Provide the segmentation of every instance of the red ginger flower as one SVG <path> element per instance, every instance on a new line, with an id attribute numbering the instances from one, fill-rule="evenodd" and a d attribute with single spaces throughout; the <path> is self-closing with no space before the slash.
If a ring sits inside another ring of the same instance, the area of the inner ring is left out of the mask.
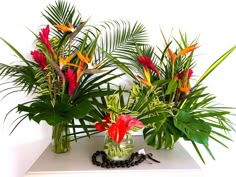
<path id="1" fill-rule="evenodd" d="M 111 123 L 111 119 L 110 114 L 108 114 L 102 119 L 103 123 L 104 124 L 98 123 L 100 122 L 95 122 L 95 128 L 99 131 L 101 132 L 107 130 L 105 129 L 109 127 L 108 124 Z"/>
<path id="2" fill-rule="evenodd" d="M 33 58 L 39 66 L 41 68 L 47 72 L 48 74 L 49 70 L 44 68 L 48 65 L 47 64 L 46 59 L 43 53 L 38 52 L 40 51 L 35 50 L 30 52 L 32 53 L 31 54 Z"/>
<path id="3" fill-rule="evenodd" d="M 71 95 L 73 94 L 78 84 L 77 81 L 76 75 L 72 69 L 68 68 L 67 72 L 66 73 L 66 78 L 68 79 L 69 85 L 68 90 L 68 94 Z"/>
<path id="4" fill-rule="evenodd" d="M 50 28 L 49 30 L 49 25 L 47 25 L 45 29 L 44 27 L 39 34 L 40 39 L 45 45 L 48 49 L 50 53 L 54 56 L 55 56 L 55 53 L 51 45 L 48 37 L 49 36 Z"/>
<path id="5" fill-rule="evenodd" d="M 131 117 L 128 115 L 121 115 L 116 121 L 116 122 L 109 127 L 108 132 L 109 137 L 114 141 L 118 143 L 120 143 L 123 139 L 126 133 L 135 127 L 139 127 L 140 128 L 144 126 L 144 124 L 140 121 L 135 118 Z"/>
<path id="6" fill-rule="evenodd" d="M 138 59 L 138 60 L 142 65 L 143 63 L 143 66 L 148 68 L 155 72 L 155 73 L 159 75 L 159 72 L 155 66 L 152 62 L 152 60 L 146 56 L 140 56 Z"/>

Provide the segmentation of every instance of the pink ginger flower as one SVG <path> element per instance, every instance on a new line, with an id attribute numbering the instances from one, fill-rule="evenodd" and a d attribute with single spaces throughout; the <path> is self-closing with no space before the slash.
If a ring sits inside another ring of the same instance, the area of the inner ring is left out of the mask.
<path id="1" fill-rule="evenodd" d="M 44 27 L 39 34 L 40 39 L 45 45 L 48 49 L 50 53 L 54 56 L 55 56 L 55 53 L 52 47 L 48 37 L 49 36 L 50 28 L 49 30 L 49 25 L 47 25 L 45 29 Z"/>
<path id="2" fill-rule="evenodd" d="M 72 69 L 68 68 L 67 72 L 66 73 L 66 78 L 68 79 L 69 85 L 68 90 L 68 94 L 71 95 L 73 94 L 78 85 L 76 75 Z"/>
<path id="3" fill-rule="evenodd" d="M 35 50 L 30 52 L 32 53 L 31 54 L 36 63 L 40 66 L 39 67 L 46 71 L 48 74 L 49 70 L 44 68 L 48 65 L 47 64 L 46 59 L 43 53 L 38 52 L 40 51 Z"/>

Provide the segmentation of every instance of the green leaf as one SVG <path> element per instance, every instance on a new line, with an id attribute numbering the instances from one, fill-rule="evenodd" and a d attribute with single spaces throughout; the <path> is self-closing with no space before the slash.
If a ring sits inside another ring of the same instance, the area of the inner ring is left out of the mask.
<path id="1" fill-rule="evenodd" d="M 167 89 L 165 93 L 167 95 L 172 93 L 176 91 L 177 85 L 178 87 L 177 81 L 173 80 L 171 80 L 168 85 Z"/>
<path id="2" fill-rule="evenodd" d="M 201 83 L 216 67 L 217 69 L 217 66 L 223 62 L 236 48 L 236 46 L 234 46 L 226 52 L 211 65 L 204 73 L 199 79 L 196 83 L 195 85 L 197 85 Z"/>
<path id="3" fill-rule="evenodd" d="M 202 144 L 208 145 L 208 139 L 211 131 L 211 127 L 205 122 L 204 121 L 199 119 L 200 120 L 193 119 L 188 112 L 181 110 L 179 110 L 179 111 L 175 117 L 174 118 L 174 125 L 186 135 L 189 139 L 199 143 Z"/>
<path id="4" fill-rule="evenodd" d="M 82 102 L 81 102 L 75 106 L 78 111 L 76 111 L 77 113 L 78 114 L 74 117 L 77 119 L 84 118 L 89 112 L 92 108 L 92 106 L 90 102 L 91 101 L 86 100 Z"/>

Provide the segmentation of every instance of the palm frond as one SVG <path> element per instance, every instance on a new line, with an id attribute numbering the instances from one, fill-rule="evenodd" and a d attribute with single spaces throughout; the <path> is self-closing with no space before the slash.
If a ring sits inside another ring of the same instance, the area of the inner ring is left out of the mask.
<path id="1" fill-rule="evenodd" d="M 98 27 L 100 30 L 101 34 L 99 40 L 100 38 L 100 44 L 96 54 L 97 56 L 97 60 L 98 64 L 100 62 L 108 56 L 111 56 L 119 59 L 120 60 L 126 58 L 130 58 L 130 54 L 134 52 L 136 44 L 137 45 L 145 44 L 147 41 L 147 35 L 146 30 L 143 24 L 137 22 L 133 25 L 126 21 L 122 21 L 110 20 L 111 21 L 106 21 L 101 24 L 101 29 Z"/>
<path id="2" fill-rule="evenodd" d="M 21 88 L 21 90 L 27 92 L 27 94 L 29 94 L 36 91 L 37 87 L 38 86 L 37 81 L 34 76 L 35 76 L 35 72 L 32 72 L 31 68 L 33 68 L 33 63 L 29 62 L 30 66 L 16 65 L 11 66 L 6 64 L 0 63 L 0 76 L 3 78 L 11 79 L 13 84 L 15 88 Z"/>

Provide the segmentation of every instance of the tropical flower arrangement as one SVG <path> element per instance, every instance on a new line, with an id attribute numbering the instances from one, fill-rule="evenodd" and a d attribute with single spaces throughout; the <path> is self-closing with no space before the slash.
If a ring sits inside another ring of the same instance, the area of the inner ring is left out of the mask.
<path id="1" fill-rule="evenodd" d="M 207 92 L 207 87 L 202 84 L 203 80 L 222 62 L 236 49 L 235 45 L 225 53 L 212 64 L 194 84 L 191 84 L 193 76 L 195 61 L 194 51 L 199 47 L 197 40 L 188 41 L 186 34 L 180 33 L 180 40 L 174 37 L 172 41 L 167 41 L 162 31 L 164 42 L 164 50 L 158 47 L 154 47 L 150 45 L 135 45 L 137 46 L 135 51 L 122 57 L 116 57 L 108 56 L 113 63 L 122 69 L 133 79 L 132 94 L 132 103 L 139 103 L 141 100 L 146 109 L 141 110 L 142 114 L 138 115 L 137 119 L 144 123 L 143 135 L 147 144 L 157 149 L 165 148 L 166 149 L 172 149 L 177 141 L 181 138 L 192 143 L 192 144 L 202 161 L 205 162 L 198 146 L 202 145 L 214 160 L 213 154 L 209 146 L 209 138 L 226 147 L 224 140 L 231 140 L 228 135 L 230 131 L 234 131 L 234 125 L 228 117 L 232 108 L 221 106 L 216 103 L 215 96 Z M 174 49 L 174 43 L 176 44 Z"/>
<path id="2" fill-rule="evenodd" d="M 30 52 L 31 58 L 26 58 L 5 39 L 0 38 L 5 44 L 11 48 L 16 55 L 20 58 L 23 63 L 11 65 L 0 63 L 0 75 L 4 78 L 10 79 L 13 85 L 1 91 L 8 91 L 7 95 L 20 91 L 26 92 L 28 94 L 33 94 L 33 100 L 19 104 L 11 110 L 6 116 L 4 122 L 8 118 L 10 113 L 15 110 L 21 115 L 13 121 L 12 133 L 19 124 L 27 118 L 36 122 L 45 121 L 53 127 L 53 150 L 58 153 L 64 152 L 69 150 L 70 135 L 74 135 L 73 141 L 76 137 L 76 128 L 82 128 L 90 135 L 87 129 L 89 121 L 85 121 L 83 117 L 92 110 L 93 106 L 92 98 L 98 96 L 111 95 L 114 91 L 108 85 L 111 80 L 123 74 L 111 74 L 114 69 L 104 69 L 106 62 L 96 62 L 95 56 L 99 31 L 94 27 L 87 25 L 88 20 L 83 21 L 81 15 L 77 14 L 74 7 L 64 1 L 59 1 L 54 5 L 49 5 L 43 14 L 49 23 L 36 34 L 31 31 L 36 38 L 35 45 L 35 50 Z M 73 127 L 73 133 L 68 132 L 70 127 Z M 75 120 L 79 124 L 75 128 Z M 102 56 L 96 55 L 97 59 Z M 10 82 L 6 81 L 6 85 Z"/>
<path id="3" fill-rule="evenodd" d="M 215 104 L 215 96 L 207 92 L 207 88 L 202 81 L 222 62 L 235 50 L 236 46 L 231 48 L 211 65 L 193 85 L 195 59 L 194 52 L 199 46 L 197 40 L 188 41 L 186 35 L 180 32 L 180 40 L 174 39 L 167 42 L 163 32 L 164 48 L 155 47 L 148 44 L 147 32 L 144 26 L 137 22 L 131 26 L 130 22 L 110 20 L 97 25 L 89 25 L 89 20 L 83 20 L 81 16 L 71 4 L 61 0 L 57 0 L 54 5 L 49 5 L 41 15 L 49 22 L 36 34 L 31 31 L 35 38 L 35 50 L 29 52 L 32 57 L 26 58 L 4 38 L 0 38 L 22 60 L 20 64 L 8 64 L 0 63 L 0 74 L 3 79 L 10 79 L 13 85 L 3 89 L 0 93 L 7 91 L 6 96 L 21 91 L 33 95 L 33 99 L 27 102 L 19 104 L 9 111 L 3 121 L 7 121 L 11 112 L 16 111 L 21 114 L 13 122 L 11 134 L 23 120 L 28 119 L 37 122 L 45 121 L 53 127 L 53 151 L 60 153 L 70 150 L 69 142 L 104 131 L 107 132 L 105 146 L 108 156 L 118 158 L 128 157 L 134 145 L 129 132 L 143 129 L 143 135 L 147 144 L 157 149 L 164 148 L 169 149 L 173 148 L 175 143 L 181 138 L 192 143 L 203 162 L 205 162 L 198 147 L 202 144 L 214 159 L 209 147 L 209 138 L 227 147 L 223 141 L 231 139 L 226 135 L 235 128 L 227 116 L 230 115 L 230 109 Z M 133 84 L 131 88 L 124 89 L 117 85 L 115 79 L 122 77 L 126 74 L 131 77 Z M 117 147 L 123 142 L 128 145 L 124 150 Z M 125 72 L 118 74 L 112 72 L 119 68 Z M 9 80 L 2 84 L 8 86 Z"/>

